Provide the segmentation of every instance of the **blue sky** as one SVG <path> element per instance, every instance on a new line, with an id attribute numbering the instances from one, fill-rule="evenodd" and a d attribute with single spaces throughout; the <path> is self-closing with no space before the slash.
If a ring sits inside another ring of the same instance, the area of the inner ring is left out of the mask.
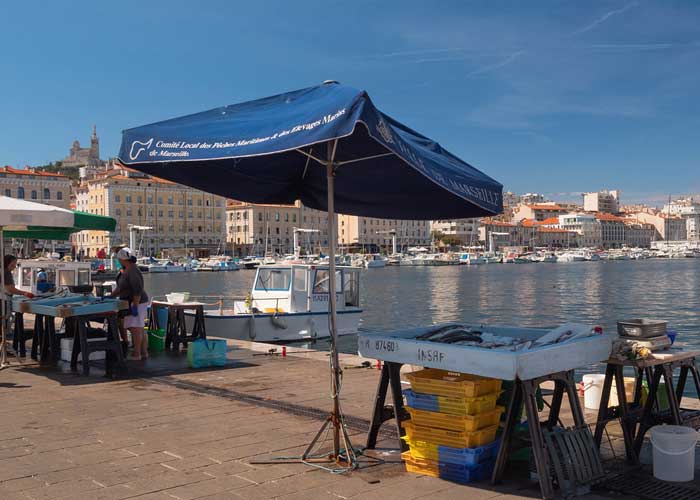
<path id="1" fill-rule="evenodd" d="M 662 202 L 671 193 L 700 192 L 700 2 L 660 1 L 404 1 L 204 1 L 36 2 L 4 2 L 0 19 L 0 163 L 16 166 L 41 164 L 63 158 L 75 138 L 87 144 L 92 125 L 97 124 L 104 158 L 116 154 L 123 128 L 333 80 L 366 89 L 380 109 L 443 144 L 446 148 L 518 192 L 545 192 L 556 198 L 575 198 L 578 192 L 608 187 L 623 189 L 623 200 Z"/>

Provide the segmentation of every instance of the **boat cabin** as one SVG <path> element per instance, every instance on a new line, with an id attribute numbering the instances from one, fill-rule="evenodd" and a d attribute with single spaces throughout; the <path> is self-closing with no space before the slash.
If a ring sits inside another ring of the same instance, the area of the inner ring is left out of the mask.
<path id="1" fill-rule="evenodd" d="M 278 313 L 321 312 L 327 313 L 329 296 L 329 265 L 287 264 L 289 265 L 264 265 L 258 267 L 252 290 L 248 300 L 235 302 L 235 312 L 239 314 L 260 313 Z M 359 278 L 360 268 L 347 266 L 336 266 L 336 299 L 338 312 L 359 308 Z"/>
<path id="2" fill-rule="evenodd" d="M 91 266 L 89 262 L 70 262 L 48 259 L 19 259 L 13 274 L 15 285 L 18 289 L 36 294 L 46 293 L 62 288 L 91 285 Z"/>

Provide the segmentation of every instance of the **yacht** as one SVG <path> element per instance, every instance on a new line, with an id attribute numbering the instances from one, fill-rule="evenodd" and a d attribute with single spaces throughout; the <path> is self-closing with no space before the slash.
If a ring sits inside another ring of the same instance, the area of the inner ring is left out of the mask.
<path id="1" fill-rule="evenodd" d="M 224 307 L 223 301 L 217 308 L 204 310 L 208 336 L 265 342 L 304 340 L 329 337 L 328 301 L 329 297 L 329 267 L 325 265 L 293 264 L 274 264 L 258 266 L 251 291 L 245 298 L 233 300 L 232 307 Z M 340 265 L 336 270 L 337 327 L 339 336 L 356 333 L 361 318 L 359 277 L 361 268 Z M 194 311 L 185 311 L 187 321 L 191 324 L 194 320 Z"/>
<path id="2" fill-rule="evenodd" d="M 387 265 L 388 259 L 384 257 L 379 254 L 369 254 L 364 257 L 363 262 L 364 267 L 368 269 L 373 268 L 382 268 Z"/>

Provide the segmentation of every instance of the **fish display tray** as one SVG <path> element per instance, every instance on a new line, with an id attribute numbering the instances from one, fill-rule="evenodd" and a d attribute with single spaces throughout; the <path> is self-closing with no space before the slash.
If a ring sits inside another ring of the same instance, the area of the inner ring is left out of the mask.
<path id="1" fill-rule="evenodd" d="M 408 472 L 426 475 L 462 484 L 466 484 L 487 479 L 489 478 L 494 468 L 495 460 L 471 466 L 458 465 L 412 457 L 411 451 L 402 453 L 402 458 L 404 461 Z"/>
<path id="2" fill-rule="evenodd" d="M 409 421 L 402 424 L 406 431 L 406 436 L 408 440 L 422 441 L 444 446 L 456 448 L 472 448 L 486 445 L 494 441 L 499 426 L 495 425 L 474 431 L 470 432 L 449 430 L 423 426 L 413 424 Z"/>
<path id="3" fill-rule="evenodd" d="M 483 428 L 490 427 L 499 423 L 501 415 L 504 411 L 504 407 L 497 407 L 493 410 L 479 413 L 475 415 L 467 415 L 461 416 L 431 411 L 421 410 L 407 406 L 405 407 L 411 416 L 411 421 L 416 425 L 458 431 L 473 432 Z"/>
<path id="4" fill-rule="evenodd" d="M 404 440 L 409 446 L 412 457 L 459 465 L 475 465 L 487 461 L 496 456 L 500 443 L 500 439 L 480 447 L 466 448 L 456 448 L 438 445 L 425 441 L 408 439 L 404 436 Z"/>
<path id="5" fill-rule="evenodd" d="M 412 390 L 417 393 L 430 394 L 454 398 L 467 398 L 480 396 L 500 392 L 502 381 L 498 379 L 434 369 L 423 369 L 405 375 L 411 385 Z"/>
<path id="6" fill-rule="evenodd" d="M 404 393 L 408 405 L 416 409 L 462 416 L 476 415 L 483 412 L 488 412 L 494 410 L 500 393 L 495 393 L 482 396 L 467 398 L 451 398 L 429 394 L 424 394 L 416 393 L 412 390 L 405 390 Z"/>
<path id="7" fill-rule="evenodd" d="M 391 331 L 360 332 L 358 336 L 358 353 L 365 358 L 439 369 L 454 372 L 465 373 L 506 380 L 527 380 L 554 373 L 592 365 L 608 359 L 611 352 L 613 335 L 607 334 L 576 338 L 563 342 L 515 351 L 483 348 L 471 345 L 448 344 L 419 340 L 415 337 L 425 334 L 428 327 Z M 474 329 L 500 336 L 509 336 L 522 339 L 537 340 L 551 331 L 547 329 L 542 329 L 473 325 Z M 441 327 L 434 324 L 430 329 Z"/>
<path id="8" fill-rule="evenodd" d="M 618 322 L 617 325 L 619 335 L 625 337 L 647 338 L 665 336 L 667 329 L 667 323 L 668 322 L 650 319 L 643 318 L 639 319 L 632 319 Z"/>

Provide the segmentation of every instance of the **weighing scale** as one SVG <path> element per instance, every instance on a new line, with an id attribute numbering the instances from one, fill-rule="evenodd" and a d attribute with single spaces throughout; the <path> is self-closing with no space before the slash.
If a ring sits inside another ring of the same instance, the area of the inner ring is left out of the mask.
<path id="1" fill-rule="evenodd" d="M 652 351 L 658 351 L 665 350 L 671 347 L 672 343 L 667 335 L 661 335 L 663 336 L 658 336 L 646 338 L 622 336 L 619 337 L 620 341 L 623 345 L 629 346 L 644 347 L 649 349 Z"/>

